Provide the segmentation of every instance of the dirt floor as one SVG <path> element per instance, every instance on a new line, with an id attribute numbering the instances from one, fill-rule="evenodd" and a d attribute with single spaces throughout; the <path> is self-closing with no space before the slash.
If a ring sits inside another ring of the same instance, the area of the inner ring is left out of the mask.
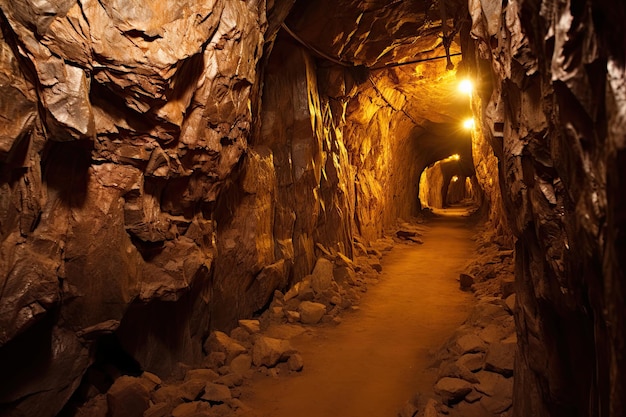
<path id="1" fill-rule="evenodd" d="M 405 401 L 409 400 L 417 392 L 431 394 L 435 380 L 435 370 L 428 369 L 432 359 L 430 353 L 438 349 L 467 316 L 474 299 L 471 294 L 459 291 L 458 276 L 469 258 L 473 256 L 474 242 L 470 239 L 474 232 L 474 221 L 463 216 L 466 212 L 460 208 L 441 212 L 429 222 L 423 237 L 424 245 L 398 244 L 383 260 L 383 270 L 378 284 L 370 286 L 368 292 L 363 295 L 359 310 L 344 313 L 342 323 L 335 326 L 330 324 L 311 327 L 309 331 L 291 340 L 292 344 L 303 355 L 305 366 L 301 373 L 273 377 L 257 374 L 245 389 L 241 398 L 259 417 L 362 417 L 366 416 L 395 417 Z"/>

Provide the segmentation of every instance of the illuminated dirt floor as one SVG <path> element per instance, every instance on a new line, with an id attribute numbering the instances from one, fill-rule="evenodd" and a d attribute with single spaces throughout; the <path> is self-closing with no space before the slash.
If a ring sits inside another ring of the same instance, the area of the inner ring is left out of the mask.
<path id="1" fill-rule="evenodd" d="M 458 277 L 467 261 L 472 255 L 473 221 L 461 215 L 463 210 L 454 210 L 431 220 L 423 237 L 424 245 L 398 244 L 383 260 L 383 270 L 379 283 L 371 286 L 363 296 L 358 311 L 344 313 L 342 324 L 318 326 L 292 340 L 292 344 L 302 353 L 305 365 L 303 373 L 273 377 L 258 374 L 244 392 L 242 398 L 260 417 L 359 417 L 368 416 L 395 417 L 401 406 L 417 392 L 427 394 L 432 392 L 436 371 L 429 369 L 434 351 L 448 338 L 467 316 L 473 297 L 459 290 Z"/>

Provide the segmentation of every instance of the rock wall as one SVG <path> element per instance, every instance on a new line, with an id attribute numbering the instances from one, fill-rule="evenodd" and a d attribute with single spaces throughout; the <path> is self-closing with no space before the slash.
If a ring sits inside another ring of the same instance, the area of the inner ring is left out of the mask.
<path id="1" fill-rule="evenodd" d="M 201 347 L 215 303 L 213 285 L 216 252 L 229 243 L 216 224 L 216 202 L 246 150 L 251 122 L 251 91 L 257 80 L 257 64 L 263 49 L 267 24 L 265 2 L 185 1 L 174 2 L 65 0 L 60 2 L 38 1 L 0 1 L 2 25 L 0 75 L 2 124 L 0 138 L 0 366 L 5 376 L 0 388 L 0 415 L 55 415 L 79 384 L 101 338 L 115 333 L 120 344 L 143 368 L 166 374 L 176 361 L 195 362 L 202 358 Z M 255 234 L 266 233 L 267 224 L 257 224 Z M 272 190 L 264 190 L 259 199 L 270 199 Z M 261 156 L 253 160 L 260 166 L 268 161 Z"/>
<path id="2" fill-rule="evenodd" d="M 503 7 L 500 1 L 470 1 L 476 75 L 481 74 L 482 129 L 499 159 L 500 177 L 504 207 L 517 239 L 516 260 L 518 359 L 516 363 L 515 416 L 621 416 L 625 414 L 626 382 L 624 303 L 624 225 L 626 209 L 623 190 L 626 135 L 625 112 L 626 107 L 625 68 L 626 35 L 622 21 L 626 16 L 626 6 L 621 2 L 597 1 L 515 1 Z"/>

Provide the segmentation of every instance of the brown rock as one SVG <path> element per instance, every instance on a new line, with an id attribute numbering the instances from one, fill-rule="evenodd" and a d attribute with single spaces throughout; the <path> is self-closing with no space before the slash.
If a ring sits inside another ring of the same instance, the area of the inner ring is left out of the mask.
<path id="1" fill-rule="evenodd" d="M 260 324 L 259 320 L 239 320 L 238 322 L 240 327 L 241 327 L 247 331 L 251 334 L 255 334 L 260 332 Z"/>
<path id="2" fill-rule="evenodd" d="M 470 333 L 471 334 L 466 334 L 460 337 L 456 340 L 456 349 L 462 354 L 470 353 L 483 352 L 486 350 L 486 345 L 484 341 L 478 336 Z"/>
<path id="3" fill-rule="evenodd" d="M 472 391 L 472 384 L 462 379 L 445 377 L 439 380 L 434 387 L 435 392 L 442 397 L 443 403 L 448 405 L 457 403 L 464 399 L 464 397 Z"/>
<path id="4" fill-rule="evenodd" d="M 206 352 L 222 352 L 226 354 L 225 364 L 229 364 L 232 359 L 241 354 L 247 352 L 246 348 L 235 340 L 231 338 L 225 333 L 218 331 L 213 331 L 205 343 L 204 347 Z"/>
<path id="5" fill-rule="evenodd" d="M 211 383 L 207 383 L 204 389 L 204 394 L 201 396 L 202 400 L 210 402 L 212 404 L 219 404 L 223 403 L 232 398 L 231 393 L 228 387 L 224 385 Z"/>
<path id="6" fill-rule="evenodd" d="M 289 342 L 286 340 L 278 339 L 262 336 L 257 338 L 254 346 L 252 356 L 253 364 L 256 366 L 262 366 L 271 367 L 275 366 L 278 362 L 287 360 L 292 353 L 295 353 Z"/>
<path id="7" fill-rule="evenodd" d="M 193 401 L 195 402 L 182 403 L 172 410 L 171 417 L 209 417 L 212 415 L 211 410 L 211 404 L 201 401 Z"/>
<path id="8" fill-rule="evenodd" d="M 231 362 L 230 367 L 233 372 L 239 374 L 244 375 L 250 370 L 252 362 L 252 357 L 247 354 L 243 354 L 238 356 Z"/>
<path id="9" fill-rule="evenodd" d="M 461 275 L 460 273 L 460 289 L 464 291 L 468 291 L 471 290 L 472 286 L 475 282 L 474 277 L 470 276 L 472 275 L 462 273 Z"/>
<path id="10" fill-rule="evenodd" d="M 489 346 L 485 360 L 485 370 L 495 372 L 507 377 L 509 377 L 513 375 L 516 345 L 512 343 L 494 343 Z"/>
<path id="11" fill-rule="evenodd" d="M 311 274 L 311 287 L 315 293 L 321 293 L 326 290 L 330 288 L 333 278 L 333 271 L 334 267 L 332 263 L 328 259 L 319 257 Z"/>
<path id="12" fill-rule="evenodd" d="M 199 380 L 206 382 L 215 380 L 219 377 L 218 373 L 211 369 L 189 369 L 186 373 L 184 380 L 187 381 L 194 379 Z"/>
<path id="13" fill-rule="evenodd" d="M 150 394 L 148 390 L 141 382 L 138 378 L 127 376 L 122 376 L 116 380 L 107 393 L 107 400 L 108 410 L 110 417 L 142 417 L 144 412 L 149 408 Z"/>
<path id="14" fill-rule="evenodd" d="M 293 354 L 289 357 L 288 364 L 289 370 L 297 372 L 299 372 L 303 369 L 304 365 L 304 363 L 303 359 L 301 355 L 296 353 L 297 354 Z"/>
<path id="15" fill-rule="evenodd" d="M 482 353 L 468 353 L 460 357 L 456 362 L 458 366 L 466 368 L 472 372 L 476 372 L 482 369 L 484 365 L 485 361 L 485 355 Z"/>
<path id="16" fill-rule="evenodd" d="M 307 301 L 303 301 L 299 307 L 300 319 L 302 323 L 307 324 L 315 324 L 319 322 L 326 312 L 326 306 L 323 304 Z"/>

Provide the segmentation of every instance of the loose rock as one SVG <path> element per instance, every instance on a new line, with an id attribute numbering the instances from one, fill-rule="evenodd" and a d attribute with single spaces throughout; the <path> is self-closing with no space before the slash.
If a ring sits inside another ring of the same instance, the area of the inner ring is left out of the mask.
<path id="1" fill-rule="evenodd" d="M 300 318 L 301 322 L 305 324 L 315 324 L 319 322 L 326 312 L 326 307 L 324 304 L 307 301 L 305 301 L 300 304 L 299 308 Z"/>
<path id="2" fill-rule="evenodd" d="M 107 393 L 107 398 L 108 412 L 110 417 L 133 417 L 142 416 L 149 406 L 150 394 L 147 388 L 141 383 L 140 379 L 128 376 L 122 376 L 115 381 Z"/>
<path id="3" fill-rule="evenodd" d="M 295 352 L 288 341 L 279 339 L 269 338 L 271 337 L 260 336 L 256 341 L 255 346 L 254 344 L 252 359 L 255 366 L 265 366 L 269 368 L 275 366 L 278 362 L 287 360 L 291 354 Z"/>
<path id="4" fill-rule="evenodd" d="M 439 380 L 435 386 L 435 392 L 442 397 L 443 403 L 447 405 L 457 403 L 465 398 L 464 397 L 472 391 L 472 384 L 462 379 L 445 377 Z"/>

